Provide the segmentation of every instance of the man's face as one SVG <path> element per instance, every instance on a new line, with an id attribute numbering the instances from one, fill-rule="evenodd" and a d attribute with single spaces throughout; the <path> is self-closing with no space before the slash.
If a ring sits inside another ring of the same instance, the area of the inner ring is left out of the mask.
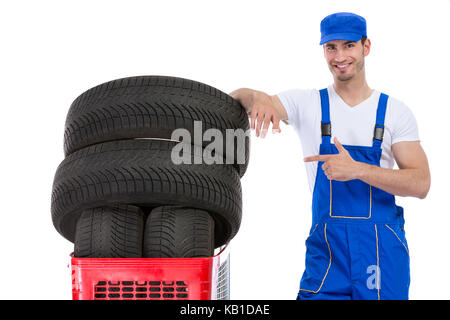
<path id="1" fill-rule="evenodd" d="M 329 68 L 332 73 L 334 78 L 340 81 L 348 81 L 355 77 L 359 73 L 364 71 L 364 57 L 368 55 L 370 50 L 370 40 L 367 38 L 363 47 L 361 40 L 355 42 L 344 40 L 336 40 L 328 42 L 323 45 L 325 58 L 326 58 Z"/>

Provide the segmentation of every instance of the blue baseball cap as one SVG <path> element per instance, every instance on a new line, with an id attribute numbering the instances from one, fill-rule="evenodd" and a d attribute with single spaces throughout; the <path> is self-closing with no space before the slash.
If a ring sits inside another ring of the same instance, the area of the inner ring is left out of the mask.
<path id="1" fill-rule="evenodd" d="M 366 21 L 363 17 L 353 13 L 344 12 L 340 12 L 329 15 L 322 20 L 320 26 L 321 36 L 320 45 L 330 41 L 337 40 L 357 41 L 361 39 L 363 35 L 367 38 Z"/>

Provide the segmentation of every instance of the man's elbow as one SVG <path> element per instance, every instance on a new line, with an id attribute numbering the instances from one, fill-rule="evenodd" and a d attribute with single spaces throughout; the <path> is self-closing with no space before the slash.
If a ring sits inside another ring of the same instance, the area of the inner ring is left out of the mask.
<path id="1" fill-rule="evenodd" d="M 425 192 L 421 193 L 417 196 L 419 199 L 425 199 L 428 193 L 428 191 Z"/>
<path id="2" fill-rule="evenodd" d="M 431 181 L 430 174 L 428 173 L 426 177 L 422 183 L 420 184 L 421 186 L 421 191 L 419 195 L 418 194 L 418 198 L 423 199 L 425 199 L 430 189 Z"/>

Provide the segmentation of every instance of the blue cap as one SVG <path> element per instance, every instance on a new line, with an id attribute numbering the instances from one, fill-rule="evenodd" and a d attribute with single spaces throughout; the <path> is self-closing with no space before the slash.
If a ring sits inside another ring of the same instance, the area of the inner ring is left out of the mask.
<path id="1" fill-rule="evenodd" d="M 367 38 L 366 21 L 363 17 L 353 13 L 344 12 L 340 12 L 329 15 L 322 20 L 320 25 L 321 35 L 320 45 L 330 41 L 337 40 L 357 41 L 361 39 L 363 35 Z"/>

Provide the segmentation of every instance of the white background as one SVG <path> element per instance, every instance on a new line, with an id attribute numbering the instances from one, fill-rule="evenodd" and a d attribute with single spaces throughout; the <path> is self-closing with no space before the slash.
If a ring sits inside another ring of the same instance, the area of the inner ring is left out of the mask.
<path id="1" fill-rule="evenodd" d="M 0 8 L 0 58 L 1 148 L 0 295 L 1 299 L 71 299 L 71 284 L 68 261 L 74 246 L 56 232 L 51 222 L 50 199 L 53 176 L 58 165 L 63 159 L 63 133 L 65 117 L 71 102 L 86 89 L 106 81 L 127 76 L 150 74 L 177 76 L 201 81 L 227 92 L 240 87 L 259 89 L 271 94 L 292 88 L 323 88 L 332 82 L 319 42 L 319 22 L 325 16 L 336 11 L 352 11 L 364 16 L 368 22 L 368 35 L 372 42 L 372 50 L 366 61 L 367 78 L 371 87 L 385 92 L 405 102 L 417 118 L 422 145 L 428 157 L 432 175 L 431 189 L 426 199 L 398 197 L 396 202 L 405 208 L 407 236 L 411 255 L 411 299 L 449 299 L 449 246 L 448 143 L 450 114 L 449 109 L 449 1 L 154 1 L 2 1 Z M 242 180 L 244 204 L 241 230 L 232 242 L 231 261 L 231 298 L 236 299 L 295 299 L 304 265 L 305 241 L 311 222 L 311 196 L 307 183 L 300 142 L 291 127 L 284 125 L 280 135 L 252 139 L 250 167 Z"/>

